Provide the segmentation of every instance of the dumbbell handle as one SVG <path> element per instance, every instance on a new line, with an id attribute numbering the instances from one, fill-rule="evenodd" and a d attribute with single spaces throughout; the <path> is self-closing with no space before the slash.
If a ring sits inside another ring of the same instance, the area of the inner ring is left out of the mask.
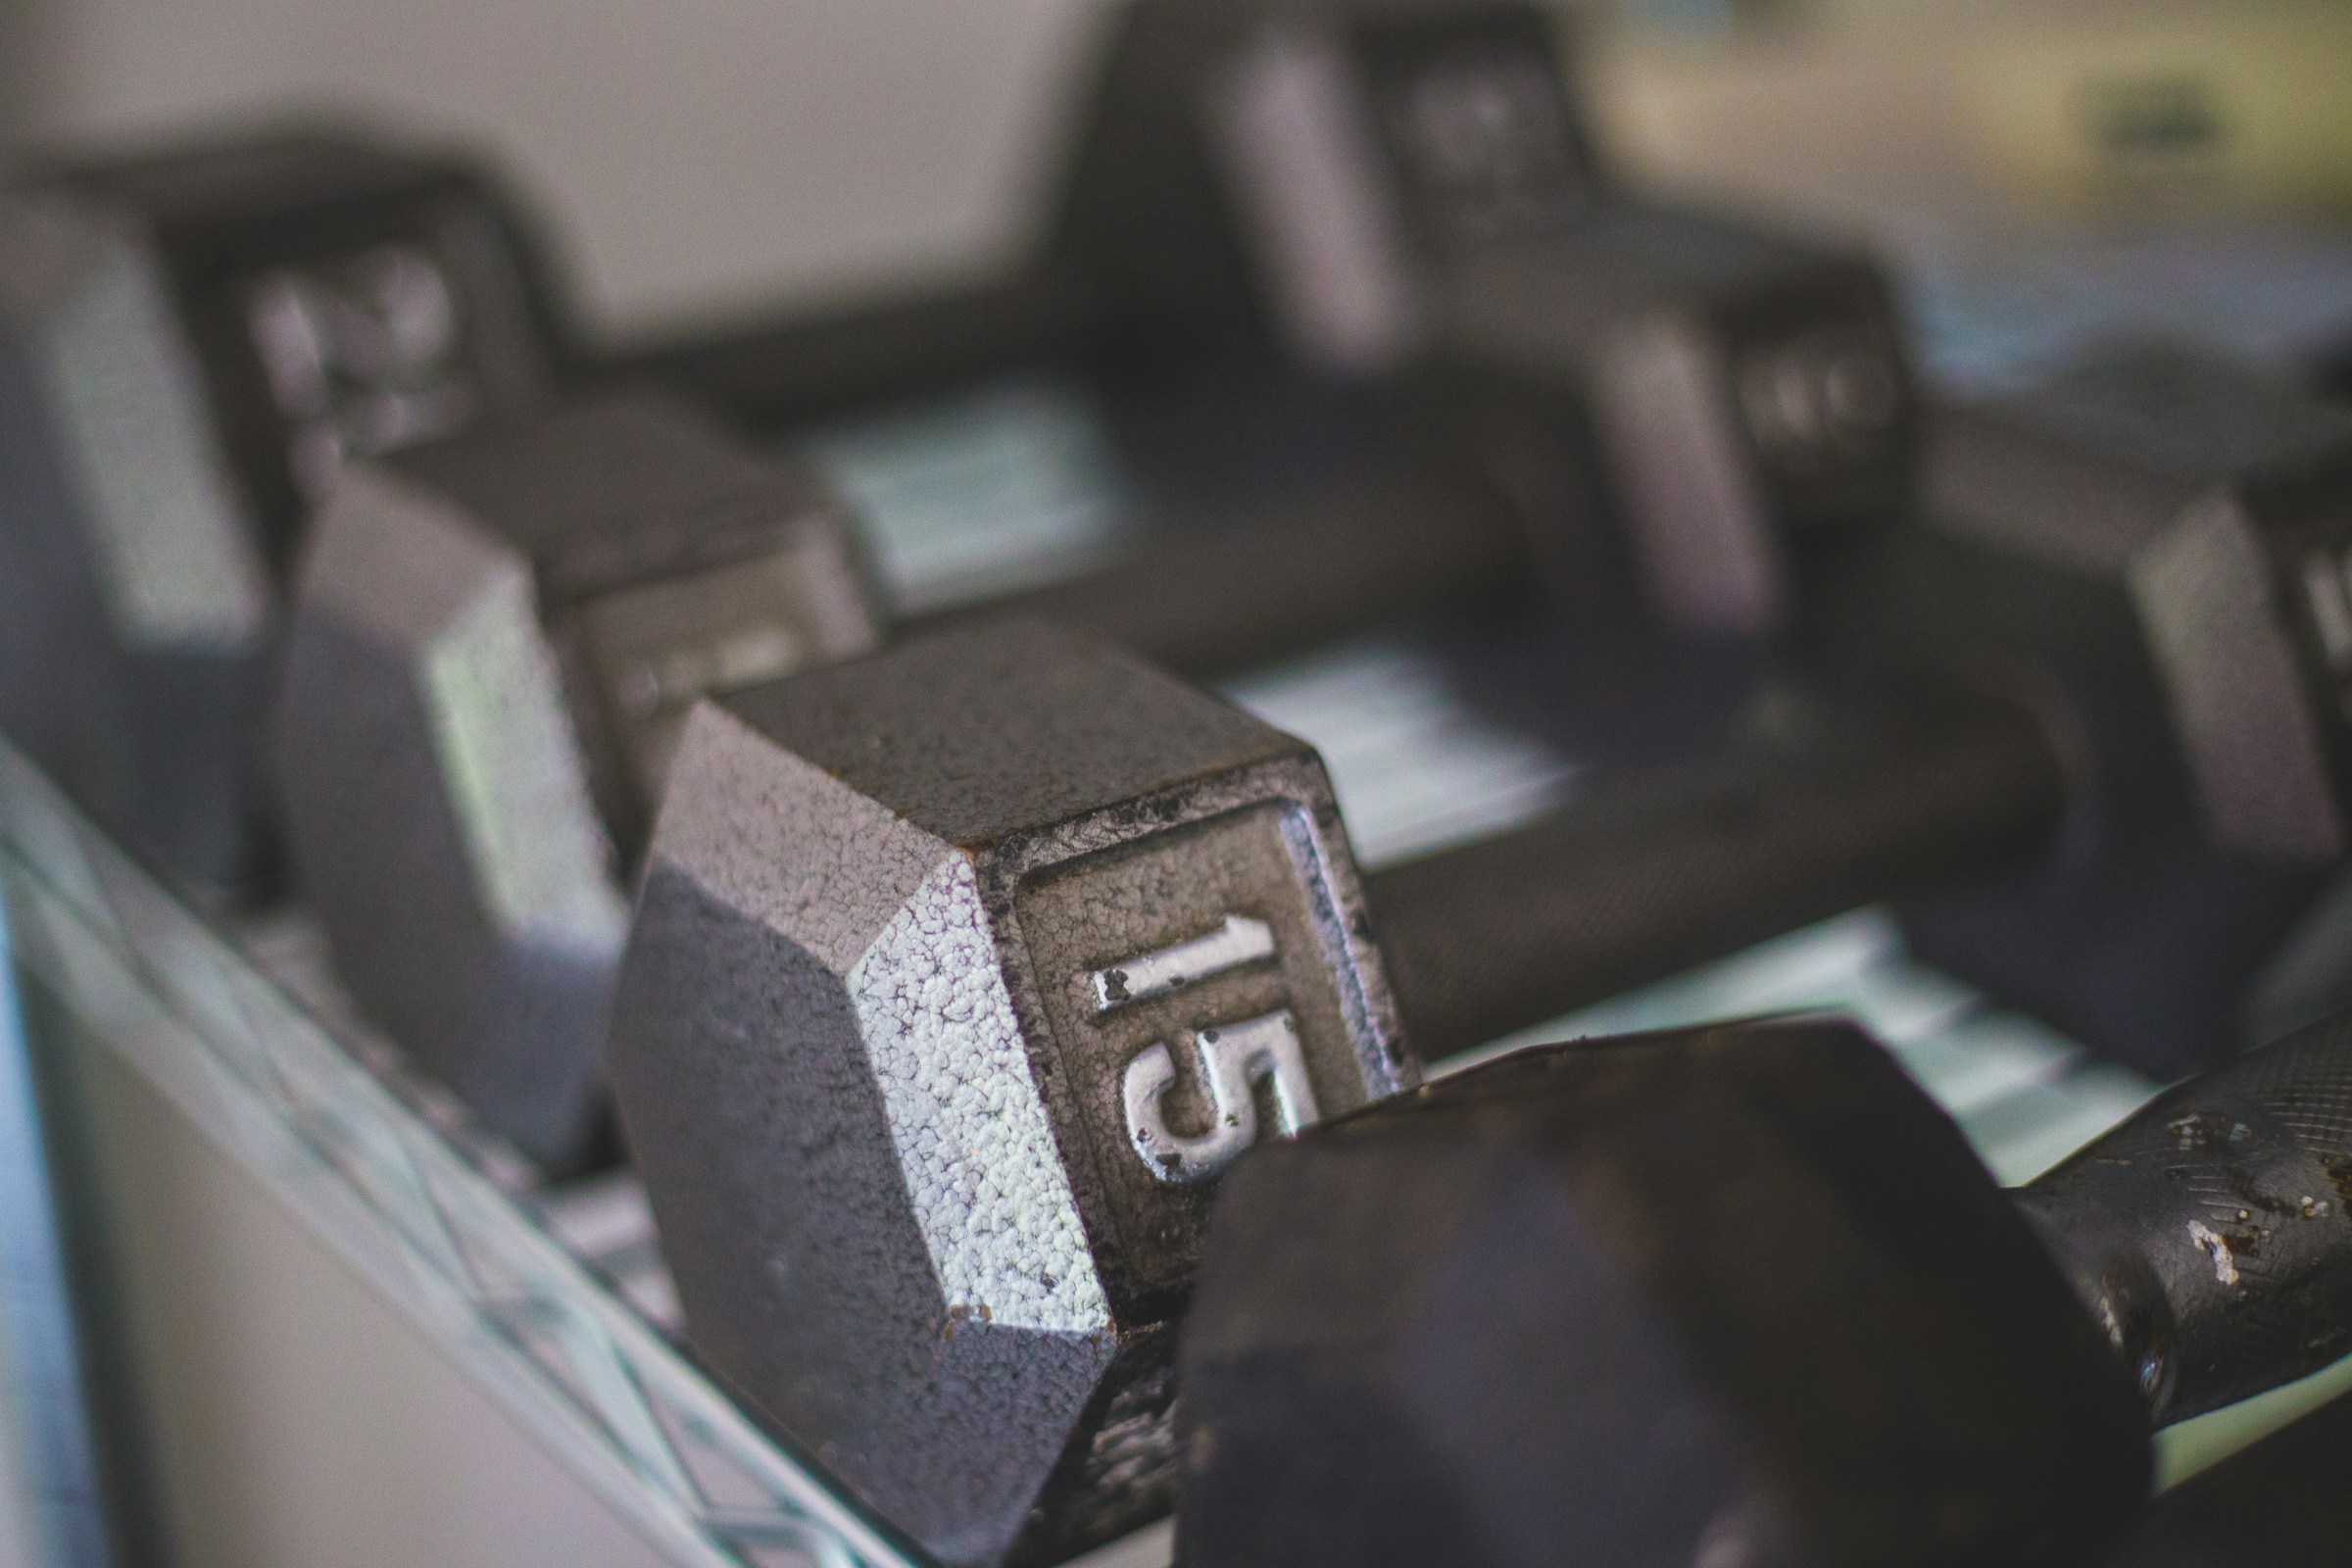
<path id="1" fill-rule="evenodd" d="M 740 325 L 607 357 L 598 373 L 617 385 L 648 383 L 686 389 L 755 429 L 838 414 L 844 407 L 889 401 L 935 391 L 941 384 L 1048 362 L 1078 351 L 1109 318 L 1102 293 L 1071 269 L 1038 266 L 1006 279 L 960 290 L 793 316 L 749 326 Z"/>
<path id="2" fill-rule="evenodd" d="M 2054 1250 L 2077 1292 L 2137 1376 L 2157 1425 L 2198 1414 L 2317 1370 L 2352 1351 L 2352 1015 L 2339 1014 L 2177 1087 L 2015 1196 Z"/>
<path id="3" fill-rule="evenodd" d="M 1409 1041 L 1432 1061 L 1855 906 L 2039 852 L 2053 837 L 2065 809 L 2066 780 L 2041 722 L 2019 704 L 1953 697 L 1855 730 L 1799 758 L 1770 757 L 1710 765 L 1588 795 L 1525 827 L 1367 874 L 1364 889 Z"/>
<path id="4" fill-rule="evenodd" d="M 1283 504 L 1193 524 L 1168 522 L 1098 569 L 1034 588 L 919 617 L 901 628 L 908 634 L 945 629 L 976 619 L 1016 614 L 1090 633 L 1196 678 L 1227 673 L 1318 645 L 1410 607 L 1475 598 L 1525 580 L 1532 567 L 1528 533 L 1502 491 L 1466 470 L 1436 462 L 1385 464 Z"/>

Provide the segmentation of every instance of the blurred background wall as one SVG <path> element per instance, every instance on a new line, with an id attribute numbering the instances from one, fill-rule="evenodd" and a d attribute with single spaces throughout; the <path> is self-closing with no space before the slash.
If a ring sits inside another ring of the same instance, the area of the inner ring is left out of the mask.
<path id="1" fill-rule="evenodd" d="M 616 328 L 712 311 L 781 292 L 872 285 L 878 279 L 987 266 L 1022 233 L 1046 145 L 1099 16 L 1090 0 L 0 0 L 0 69 L 8 129 L 43 138 L 102 135 L 262 110 L 336 105 L 492 143 L 538 195 L 576 253 L 593 311 Z"/>
<path id="2" fill-rule="evenodd" d="M 402 122 L 488 140 L 519 171 L 576 253 L 590 308 L 614 332 L 724 313 L 785 294 L 856 292 L 1000 264 L 1034 224 L 1048 161 L 1113 0 L 0 0 L 0 133 L 72 138 L 308 105 L 356 106 Z M 2352 174 L 2352 3 L 2325 0 L 1591 0 L 1583 63 L 1605 139 L 1634 170 L 1801 219 L 1885 232 L 2213 212 L 2237 219 L 2345 207 Z"/>

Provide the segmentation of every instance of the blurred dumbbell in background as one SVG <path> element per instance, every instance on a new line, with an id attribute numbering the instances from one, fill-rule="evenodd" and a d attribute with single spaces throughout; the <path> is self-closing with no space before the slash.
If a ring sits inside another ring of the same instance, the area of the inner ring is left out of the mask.
<path id="1" fill-rule="evenodd" d="M 1904 895 L 1905 932 L 1931 960 L 2162 1079 L 2237 1049 L 2248 997 L 2342 856 L 2342 538 L 2334 525 L 2352 461 L 2352 421 L 2272 379 L 2175 349 L 2146 346 L 2095 356 L 2035 389 L 1933 416 L 1921 513 L 1823 600 L 1834 627 L 1809 652 L 1816 692 L 1843 693 L 1842 709 L 1754 760 L 1619 787 L 1444 860 L 1396 868 L 1402 914 L 1452 927 L 1462 951 L 1456 973 L 1520 942 L 1550 951 L 1559 1011 L 1858 904 Z M 1483 917 L 1483 889 L 1565 852 L 1586 865 L 1587 898 L 1555 900 L 1556 928 Z M 1408 1005 L 1420 982 L 1397 974 Z"/>
<path id="2" fill-rule="evenodd" d="M 1786 611 L 1788 564 L 1827 534 L 1879 521 L 1907 495 L 1908 386 L 1885 286 L 1863 257 L 1627 195 L 1598 167 L 1560 65 L 1560 40 L 1543 9 L 1486 4 L 1131 6 L 1120 16 L 1050 209 L 1045 244 L 1022 297 L 1093 301 L 1094 320 L 1004 343 L 1024 313 L 996 293 L 909 305 L 906 340 L 937 349 L 860 396 L 904 398 L 984 370 L 1051 363 L 1078 369 L 1112 415 L 1138 392 L 1135 364 L 1262 387 L 1270 378 L 1324 405 L 1369 377 L 1384 404 L 1435 421 L 1478 471 L 1544 528 L 1582 531 L 1519 544 L 1484 568 L 1561 570 L 1616 555 L 1654 604 L 1692 627 L 1756 632 Z M 648 372 L 695 385 L 753 422 L 780 428 L 841 395 L 811 372 L 841 360 L 871 377 L 875 357 L 827 354 L 844 326 L 821 321 L 629 361 Z M 1120 604 L 1144 652 L 1192 663 L 1150 636 L 1151 605 Z M 1083 615 L 1094 594 L 1081 578 L 1053 607 Z M 1293 606 L 1274 644 L 1296 646 L 1310 624 Z M 1336 549 L 1290 577 L 1349 569 Z M 1423 525 L 1476 531 L 1438 505 Z M 1592 535 L 1609 512 L 1622 535 L 1611 551 Z M 1253 432 L 1211 419 L 1206 427 L 1230 441 Z M 1263 420 L 1269 405 L 1245 396 L 1244 418 Z"/>
<path id="3" fill-rule="evenodd" d="M 0 274 L 6 277 L 5 511 L 0 718 L 133 848 L 214 897 L 248 897 L 269 887 L 268 791 L 260 775 L 259 742 L 286 579 L 298 552 L 301 520 L 346 461 L 514 414 L 546 396 L 565 366 L 567 344 L 528 226 L 478 168 L 460 158 L 299 132 L 65 162 L 25 174 L 0 205 Z"/>
<path id="4" fill-rule="evenodd" d="M 1035 268 L 1005 295 L 935 300 L 740 335 L 722 346 L 630 357 L 599 373 L 682 382 L 747 416 L 814 412 L 1042 361 L 1084 365 L 1104 404 L 1138 405 L 1146 426 L 1183 428 L 1166 400 L 1204 410 L 1210 472 L 1231 496 L 1234 435 L 1256 427 L 1257 467 L 1291 471 L 1269 504 L 1206 508 L 1233 567 L 1213 615 L 1175 593 L 1135 594 L 1147 571 L 1070 582 L 1038 608 L 1105 626 L 1188 667 L 1234 666 L 1314 643 L 1386 608 L 1523 588 L 1532 578 L 1602 608 L 1635 597 L 1702 631 L 1768 632 L 1790 611 L 1790 570 L 1824 536 L 1880 519 L 1903 494 L 1909 401 L 1885 289 L 1867 263 L 1709 219 L 1598 194 L 1541 13 L 1480 5 L 1304 15 L 1136 8 L 1065 181 L 1066 196 Z M 184 544 L 233 583 L 255 548 L 281 569 L 292 552 L 295 469 L 315 496 L 346 447 L 363 452 L 448 430 L 460 407 L 514 408 L 456 384 L 459 328 L 485 344 L 509 395 L 521 364 L 570 364 L 564 306 L 517 237 L 525 226 L 475 177 L 467 232 L 435 237 L 447 257 L 376 246 L 360 270 L 317 276 L 380 294 L 331 310 L 230 274 L 203 330 L 158 318 L 129 330 L 158 354 L 194 359 L 189 412 L 240 457 L 260 521 Z M 1396 306 L 1378 383 L 1334 381 L 1328 353 L 1283 353 L 1293 338 L 1259 310 L 1297 245 L 1250 222 L 1250 148 L 1226 101 L 1236 76 L 1295 74 L 1288 54 L 1312 43 L 1313 74 L 1377 122 L 1325 127 L 1357 139 L 1300 177 L 1364 185 L 1347 201 L 1383 219 L 1349 241 L 1426 303 Z M 398 224 L 402 182 L 455 178 L 437 159 L 334 136 L 263 136 L 238 146 L 93 163 L 90 176 L 161 167 L 183 221 L 230 247 L 335 246 L 370 222 Z M 70 498 L 41 495 L 60 560 L 29 559 L 18 580 L 90 593 L 137 499 L 113 498 L 79 520 Z M 266 806 L 224 783 L 198 806 L 185 791 L 169 808 L 249 861 Z M 17 699 L 57 755 L 101 749 L 93 702 L 53 700 L 52 682 Z M 137 727 L 156 745 L 208 746 L 230 768 L 252 762 L 236 721 L 186 710 Z M 1241 272 L 1167 264 L 1176 253 L 1255 262 Z M 19 437 L 41 450 L 77 437 L 32 423 Z M 200 880 L 260 883 L 260 873 L 193 865 Z M 63 341 L 62 371 L 85 372 L 93 349 Z M 173 679 L 182 660 L 129 660 Z M 1708 495 L 1685 494 L 1685 473 L 1704 472 Z M 336 382 L 331 417 L 313 409 Z M 167 864 L 181 853 L 148 833 Z"/>
<path id="5" fill-rule="evenodd" d="M 1870 532 L 1908 495 L 1911 392 L 1885 284 L 1862 255 L 1628 196 L 1597 169 L 1558 64 L 1559 40 L 1544 11 L 1503 5 L 1137 6 L 1119 15 L 1021 297 L 1095 300 L 1095 316 L 1021 343 L 1004 336 L 1025 315 L 999 292 L 906 305 L 905 340 L 943 345 L 858 399 L 914 404 L 913 421 L 947 418 L 957 397 L 917 399 L 990 373 L 1052 371 L 1082 424 L 1111 431 L 1107 481 L 1127 563 L 1050 583 L 1025 597 L 1032 613 L 1103 632 L 1187 670 L 1232 669 L 1366 623 L 1380 608 L 1536 589 L 1572 607 L 1563 623 L 1628 622 L 1632 605 L 1686 635 L 1771 636 L 1798 614 L 1803 576 L 1847 534 Z M 702 391 L 753 426 L 784 433 L 844 387 L 807 368 L 874 362 L 843 354 L 845 323 L 826 319 L 623 362 Z M 1226 562 L 1212 612 L 1195 603 L 1185 563 L 1211 542 Z M 1240 514 L 1201 505 L 1252 470 L 1270 499 Z M 899 487 L 850 478 L 851 495 L 882 508 Z M 1588 639 L 1590 653 L 1621 659 L 1623 637 Z M 1170 586 L 1143 567 L 1169 551 Z M 1298 230 L 1333 213 L 1345 220 L 1330 233 Z"/>

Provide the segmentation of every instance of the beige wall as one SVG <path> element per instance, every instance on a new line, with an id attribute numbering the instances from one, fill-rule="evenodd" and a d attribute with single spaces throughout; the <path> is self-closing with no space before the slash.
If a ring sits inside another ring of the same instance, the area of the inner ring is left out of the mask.
<path id="1" fill-rule="evenodd" d="M 109 132 L 270 106 L 342 104 L 493 142 L 544 197 L 577 255 L 592 311 L 618 329 L 794 290 L 828 289 L 884 275 L 984 267 L 1018 243 L 1044 155 L 1099 16 L 1099 0 L 0 0 L 0 119 L 50 136 Z"/>

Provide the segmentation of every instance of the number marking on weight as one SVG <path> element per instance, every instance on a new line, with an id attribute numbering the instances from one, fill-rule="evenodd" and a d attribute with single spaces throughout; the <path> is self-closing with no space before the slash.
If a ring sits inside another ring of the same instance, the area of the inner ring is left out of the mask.
<path id="1" fill-rule="evenodd" d="M 1156 1179 L 1172 1184 L 1196 1183 L 1214 1176 L 1256 1140 L 1259 1128 L 1254 1085 L 1270 1081 L 1280 1132 L 1294 1133 L 1319 1116 L 1295 1021 L 1287 1008 L 1230 1025 L 1208 1025 L 1192 1032 L 1194 1053 L 1211 1111 L 1208 1130 L 1189 1137 L 1169 1129 L 1163 1111 L 1163 1098 L 1179 1077 L 1174 1054 L 1165 1042 L 1153 1042 L 1128 1061 L 1121 1093 L 1130 1142 Z M 1085 977 L 1097 1015 L 1171 993 L 1225 972 L 1276 958 L 1277 949 L 1271 926 L 1258 918 L 1228 914 L 1211 932 L 1088 972 Z"/>
<path id="2" fill-rule="evenodd" d="M 1230 969 L 1275 957 L 1276 949 L 1271 929 L 1265 922 L 1250 917 L 1228 915 L 1216 931 L 1092 971 L 1088 977 L 1095 1011 L 1102 1013 L 1173 991 Z"/>
<path id="3" fill-rule="evenodd" d="M 1151 1045 L 1130 1062 L 1122 1085 L 1130 1142 L 1158 1180 L 1177 1185 L 1196 1183 L 1215 1176 L 1257 1140 L 1258 1118 L 1252 1088 L 1259 1080 L 1270 1080 L 1280 1133 L 1289 1136 L 1317 1119 L 1318 1113 L 1292 1015 L 1286 1009 L 1230 1026 L 1200 1030 L 1195 1037 L 1199 1068 L 1208 1088 L 1212 1113 L 1209 1130 L 1190 1138 L 1170 1131 L 1161 1112 L 1162 1098 L 1177 1076 L 1172 1053 L 1164 1042 Z"/>

